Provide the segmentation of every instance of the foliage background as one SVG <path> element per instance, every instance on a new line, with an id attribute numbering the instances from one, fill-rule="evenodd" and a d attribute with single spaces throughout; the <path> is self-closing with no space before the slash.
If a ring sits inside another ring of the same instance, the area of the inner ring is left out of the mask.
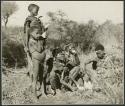
<path id="1" fill-rule="evenodd" d="M 75 46 L 80 58 L 81 63 L 81 67 L 88 54 L 89 54 L 93 52 L 95 45 L 99 43 L 103 44 L 105 48 L 107 53 L 110 55 L 116 70 L 114 70 L 116 74 L 115 78 L 117 81 L 117 86 L 114 90 L 117 94 L 117 98 L 120 102 L 118 103 L 123 103 L 123 84 L 124 80 L 123 75 L 124 66 L 123 68 L 124 59 L 123 61 L 124 53 L 124 36 L 123 23 L 115 24 L 111 22 L 113 21 L 107 20 L 102 24 L 98 24 L 92 20 L 88 21 L 88 23 L 80 23 L 80 24 L 74 21 L 68 19 L 66 14 L 59 10 L 55 12 L 48 12 L 47 14 L 50 18 L 50 23 L 47 34 L 48 34 L 47 45 L 47 47 L 51 47 L 53 48 L 58 46 L 61 47 L 69 43 L 73 43 Z M 2 66 L 5 66 L 8 70 L 8 68 L 12 68 L 12 70 L 15 66 L 17 72 L 19 69 L 17 68 L 21 68 L 24 71 L 27 64 L 26 55 L 25 51 L 24 53 L 23 40 L 21 39 L 24 39 L 25 35 L 23 32 L 23 27 L 9 27 L 5 28 L 2 26 L 1 34 L 2 38 Z M 4 103 L 15 104 L 23 103 L 22 104 L 28 103 L 32 103 L 33 101 L 27 91 L 26 84 L 28 85 L 29 84 L 29 80 L 26 76 L 22 75 L 16 75 L 16 77 L 10 74 L 9 75 L 7 71 L 3 75 L 4 78 L 3 83 L 4 90 L 3 91 L 3 97 Z M 84 103 L 97 103 L 100 101 L 102 104 L 106 99 L 105 95 L 101 96 L 100 95 L 100 94 L 96 95 L 96 98 L 88 93 L 87 91 L 85 94 L 82 94 L 81 100 L 78 95 L 73 93 L 67 95 L 73 95 L 74 99 L 72 97 L 70 103 L 66 99 L 69 97 L 64 94 L 66 96 L 60 96 L 61 99 L 59 101 L 63 103 L 67 102 L 66 103 L 73 104 L 76 99 L 78 97 L 77 102 L 81 103 L 83 98 L 84 98 Z M 54 102 L 54 103 L 58 102 L 56 96 L 55 99 L 51 101 L 52 97 L 50 100 L 51 103 Z M 16 96 L 15 93 L 10 94 L 10 92 L 16 92 Z M 7 87 L 9 86 L 6 84 L 11 84 L 12 86 Z M 105 97 L 102 100 L 101 97 Z M 11 88 L 13 86 L 16 88 Z M 20 89 L 22 91 L 19 91 L 19 87 Z M 6 70 L 2 70 L 3 72 Z M 20 102 L 23 101 L 24 103 Z M 90 97 L 87 96 L 89 95 Z M 22 99 L 25 98 L 24 100 Z"/>
<path id="2" fill-rule="evenodd" d="M 120 50 L 123 54 L 123 44 L 124 40 L 123 27 L 123 23 L 117 24 L 113 24 L 110 20 L 106 20 L 103 24 L 100 25 L 92 20 L 90 20 L 87 24 L 83 23 L 78 23 L 68 19 L 65 13 L 59 10 L 60 11 L 53 12 L 49 12 L 47 13 L 50 18 L 49 29 L 47 33 L 48 34 L 48 38 L 47 43 L 49 47 L 50 45 L 54 47 L 58 46 L 62 47 L 64 45 L 69 43 L 73 43 L 76 47 L 77 50 L 79 54 L 85 54 L 90 52 L 93 50 L 94 50 L 95 45 L 99 43 L 103 44 L 105 47 L 106 51 L 115 52 Z M 3 26 L 2 28 L 2 56 L 4 60 L 4 63 L 8 65 L 6 66 L 14 66 L 17 62 L 17 66 L 25 66 L 26 64 L 25 53 L 23 49 L 22 37 L 24 39 L 23 27 L 8 27 L 6 30 Z"/>

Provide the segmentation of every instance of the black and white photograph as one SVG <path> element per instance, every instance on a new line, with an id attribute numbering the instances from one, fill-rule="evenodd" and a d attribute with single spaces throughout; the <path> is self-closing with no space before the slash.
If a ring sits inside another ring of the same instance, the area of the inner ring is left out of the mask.
<path id="1" fill-rule="evenodd" d="M 124 13 L 124 1 L 14 1 L 8 0 L 10 1 L 1 1 L 1 70 L 1 93 L 2 105 L 87 105 L 94 105 L 99 104 L 108 105 L 106 104 L 115 105 L 124 105 Z"/>

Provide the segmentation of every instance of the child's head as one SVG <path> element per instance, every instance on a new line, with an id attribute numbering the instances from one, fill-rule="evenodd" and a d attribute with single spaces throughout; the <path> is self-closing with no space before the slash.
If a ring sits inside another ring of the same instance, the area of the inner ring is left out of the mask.
<path id="1" fill-rule="evenodd" d="M 105 53 L 104 50 L 105 52 L 104 47 L 102 44 L 98 44 L 95 49 L 96 53 L 98 58 L 102 59 L 104 57 Z"/>
<path id="2" fill-rule="evenodd" d="M 36 16 L 37 16 L 39 10 L 39 6 L 35 4 L 30 4 L 28 7 L 28 9 L 31 14 L 31 15 Z"/>

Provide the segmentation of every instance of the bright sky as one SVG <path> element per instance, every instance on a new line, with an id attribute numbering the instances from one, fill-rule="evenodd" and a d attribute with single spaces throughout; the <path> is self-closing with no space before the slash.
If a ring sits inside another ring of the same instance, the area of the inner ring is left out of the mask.
<path id="1" fill-rule="evenodd" d="M 16 1 L 16 2 L 18 6 L 18 11 L 17 11 L 11 16 L 9 21 L 8 24 L 9 26 L 13 26 L 17 25 L 19 26 L 23 26 L 25 18 L 29 15 L 27 8 L 30 3 L 34 3 L 40 6 L 39 15 L 45 16 L 43 17 L 43 21 L 48 21 L 46 15 L 47 12 L 50 11 L 54 12 L 58 10 L 59 9 L 66 13 L 69 19 L 79 22 L 89 22 L 87 21 L 91 19 L 93 20 L 100 24 L 104 22 L 108 19 L 113 21 L 113 23 L 119 23 L 123 22 L 123 1 Z"/>

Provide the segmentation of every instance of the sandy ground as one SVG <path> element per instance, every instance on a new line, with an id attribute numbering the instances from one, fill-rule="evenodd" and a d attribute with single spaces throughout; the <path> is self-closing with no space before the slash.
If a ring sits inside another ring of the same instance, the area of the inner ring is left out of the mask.
<path id="1" fill-rule="evenodd" d="M 60 91 L 61 92 L 57 92 L 57 95 L 54 96 L 50 95 L 49 94 L 47 98 L 41 96 L 38 101 L 35 101 L 34 97 L 33 99 L 33 94 L 31 92 L 29 88 L 30 88 L 30 81 L 29 77 L 25 74 L 21 73 L 15 73 L 17 74 L 12 73 L 8 73 L 7 75 L 2 74 L 2 100 L 3 98 L 2 104 L 35 104 L 109 104 L 111 103 L 110 100 L 107 99 L 107 96 L 101 93 L 92 92 L 88 90 L 89 91 L 84 91 L 68 92 L 64 93 Z M 18 71 L 22 70 L 24 69 L 18 69 Z"/>
<path id="2" fill-rule="evenodd" d="M 25 74 L 19 72 L 26 72 L 26 68 L 21 68 L 23 69 L 16 69 L 15 71 L 19 73 L 12 73 L 8 72 L 5 76 L 2 71 L 2 104 L 6 105 L 9 104 L 17 104 L 15 105 L 22 104 L 29 104 L 27 105 L 34 104 L 112 104 L 111 99 L 112 98 L 108 98 L 104 93 L 100 92 L 92 92 L 88 90 L 89 91 L 82 91 L 68 92 L 64 93 L 60 91 L 59 90 L 55 96 L 49 95 L 47 96 L 49 97 L 43 97 L 41 96 L 38 101 L 35 101 L 34 97 L 33 99 L 33 95 L 30 90 L 30 81 L 29 77 Z M 120 86 L 119 89 L 120 92 L 118 96 L 118 100 L 119 98 L 122 102 L 123 104 L 123 82 L 120 89 Z M 81 63 L 82 65 L 84 58 L 84 56 L 79 58 L 82 60 Z M 123 70 L 123 66 L 122 69 L 120 70 Z M 118 89 L 117 90 L 118 92 Z"/>

